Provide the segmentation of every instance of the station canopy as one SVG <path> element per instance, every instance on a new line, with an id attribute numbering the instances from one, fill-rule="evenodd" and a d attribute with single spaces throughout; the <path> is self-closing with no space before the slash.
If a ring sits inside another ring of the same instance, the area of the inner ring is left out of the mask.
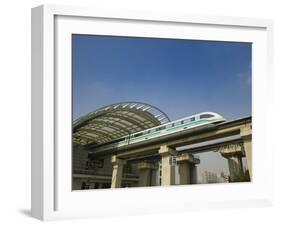
<path id="1" fill-rule="evenodd" d="M 73 123 L 73 140 L 74 144 L 85 145 L 97 145 L 109 142 L 122 137 L 128 135 L 163 124 L 170 122 L 169 117 L 162 111 L 156 107 L 145 103 L 133 102 L 123 102 L 110 105 L 100 108 L 95 111 L 88 114 L 77 119 Z"/>

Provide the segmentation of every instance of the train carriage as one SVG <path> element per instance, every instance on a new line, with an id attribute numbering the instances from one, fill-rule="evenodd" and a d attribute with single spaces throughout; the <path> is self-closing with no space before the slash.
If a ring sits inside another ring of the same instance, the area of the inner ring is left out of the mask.
<path id="1" fill-rule="evenodd" d="M 190 116 L 171 122 L 135 133 L 125 136 L 113 141 L 95 146 L 93 146 L 93 151 L 103 151 L 124 146 L 127 145 L 136 143 L 151 139 L 157 138 L 175 133 L 197 127 L 201 127 L 205 125 L 217 123 L 225 121 L 225 119 L 220 115 L 216 113 L 212 112 L 204 112 L 194 115 Z"/>

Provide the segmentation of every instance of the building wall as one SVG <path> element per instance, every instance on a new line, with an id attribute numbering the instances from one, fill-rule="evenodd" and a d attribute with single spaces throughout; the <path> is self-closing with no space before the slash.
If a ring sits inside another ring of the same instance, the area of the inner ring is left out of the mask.
<path id="1" fill-rule="evenodd" d="M 112 171 L 113 169 L 111 161 L 111 155 L 105 157 L 100 159 L 89 159 L 88 155 L 88 151 L 87 151 L 80 146 L 76 145 L 73 148 L 73 169 L 72 188 L 73 190 L 88 189 L 106 188 L 110 188 Z M 129 163 L 124 166 L 123 173 L 138 176 L 138 171 L 137 164 L 133 164 Z M 136 182 L 128 181 L 124 181 L 123 186 L 128 187 L 133 187 L 131 186 L 137 187 L 139 182 L 135 181 Z"/>
<path id="2" fill-rule="evenodd" d="M 75 145 L 73 148 L 72 157 L 73 169 L 85 169 L 86 167 L 86 163 L 88 159 L 88 152 L 86 151 L 80 146 Z"/>

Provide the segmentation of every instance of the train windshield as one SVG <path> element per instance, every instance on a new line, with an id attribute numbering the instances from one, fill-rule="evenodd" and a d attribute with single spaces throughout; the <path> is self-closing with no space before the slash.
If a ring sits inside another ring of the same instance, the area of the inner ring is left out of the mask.
<path id="1" fill-rule="evenodd" d="M 211 118 L 215 116 L 211 114 L 202 114 L 201 116 L 200 114 L 200 119 Z"/>

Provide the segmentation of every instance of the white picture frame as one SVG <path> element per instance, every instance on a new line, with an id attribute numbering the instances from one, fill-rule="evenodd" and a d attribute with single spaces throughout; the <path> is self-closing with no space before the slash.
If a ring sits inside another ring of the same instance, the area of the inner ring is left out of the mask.
<path id="1" fill-rule="evenodd" d="M 272 179 L 264 171 L 272 170 L 272 151 L 266 138 L 268 134 L 266 121 L 269 116 L 269 111 L 272 98 L 273 77 L 272 73 L 273 41 L 273 24 L 271 20 L 247 18 L 156 13 L 150 12 L 115 11 L 79 7 L 44 5 L 32 9 L 32 187 L 32 203 L 31 210 L 32 216 L 42 220 L 49 220 L 94 217 L 181 211 L 211 208 L 246 207 L 253 206 L 270 205 L 273 199 L 272 188 Z M 71 33 L 76 33 L 114 35 L 126 35 L 146 37 L 173 37 L 210 40 L 241 41 L 253 42 L 253 151 L 253 170 L 255 176 L 252 182 L 245 184 L 185 186 L 180 186 L 107 190 L 98 190 L 71 192 L 71 148 L 69 140 L 71 136 L 71 85 L 71 46 L 69 41 Z M 191 30 L 187 33 L 182 33 L 187 27 Z M 99 205 L 92 206 L 93 202 Z M 263 156 L 264 149 L 267 154 Z"/>

